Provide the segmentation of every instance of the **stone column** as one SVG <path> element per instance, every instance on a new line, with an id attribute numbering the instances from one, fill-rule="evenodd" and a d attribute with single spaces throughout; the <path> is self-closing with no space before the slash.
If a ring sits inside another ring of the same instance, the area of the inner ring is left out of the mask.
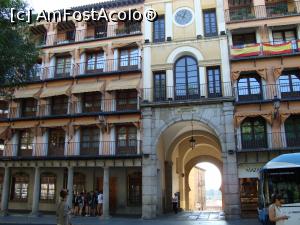
<path id="1" fill-rule="evenodd" d="M 172 2 L 166 2 L 165 5 L 165 30 L 166 40 L 169 41 L 173 40 L 173 17 Z"/>
<path id="2" fill-rule="evenodd" d="M 217 17 L 218 29 L 220 35 L 220 32 L 226 32 L 225 23 L 224 6 L 223 0 L 217 0 L 216 3 L 216 11 Z"/>
<path id="3" fill-rule="evenodd" d="M 109 212 L 109 175 L 109 167 L 104 167 L 103 185 L 103 216 L 102 214 L 103 219 L 108 219 L 110 217 Z"/>
<path id="4" fill-rule="evenodd" d="M 144 31 L 145 42 L 152 42 L 152 29 L 153 23 L 149 21 L 146 18 L 144 21 L 144 29 L 145 33 Z M 150 6 L 145 6 L 144 10 L 145 10 L 146 13 L 146 9 L 147 10 L 151 8 Z"/>
<path id="5" fill-rule="evenodd" d="M 196 33 L 197 38 L 202 38 L 204 35 L 203 26 L 204 28 L 203 19 L 203 13 L 202 9 L 201 2 L 200 0 L 194 0 L 195 15 L 195 19 Z"/>
<path id="6" fill-rule="evenodd" d="M 35 171 L 34 187 L 33 194 L 33 200 L 31 216 L 38 216 L 39 214 L 39 205 L 40 189 L 40 168 L 36 166 Z"/>
<path id="7" fill-rule="evenodd" d="M 230 219 L 239 218 L 240 216 L 240 204 L 239 185 L 238 178 L 237 163 L 236 154 L 229 154 L 228 151 L 231 150 L 235 150 L 235 144 L 233 120 L 233 109 L 234 111 L 233 103 L 228 102 L 223 104 L 224 121 L 225 137 L 225 142 L 222 147 L 223 147 L 222 157 L 223 159 L 223 190 L 225 210 L 225 214 L 226 218 Z"/>
<path id="8" fill-rule="evenodd" d="M 67 204 L 68 204 L 70 208 L 72 208 L 72 204 L 73 192 L 73 181 L 74 173 L 74 169 L 73 167 L 69 167 L 68 169 L 68 173 L 67 188 L 69 193 L 67 197 Z"/>
<path id="9" fill-rule="evenodd" d="M 10 176 L 10 169 L 9 167 L 5 167 L 5 171 L 3 183 L 3 187 L 1 199 L 1 215 L 4 216 L 8 215 L 8 208 L 9 198 Z"/>

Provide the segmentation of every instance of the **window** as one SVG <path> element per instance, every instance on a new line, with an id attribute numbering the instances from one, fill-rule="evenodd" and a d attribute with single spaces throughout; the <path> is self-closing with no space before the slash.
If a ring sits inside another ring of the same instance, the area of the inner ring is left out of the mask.
<path id="1" fill-rule="evenodd" d="M 300 119 L 299 115 L 292 115 L 294 116 L 290 116 L 285 122 L 285 131 L 287 146 L 289 147 L 293 147 L 300 146 Z"/>
<path id="2" fill-rule="evenodd" d="M 207 67 L 207 72 L 208 90 L 208 97 L 221 97 L 222 95 L 221 86 L 221 82 L 220 67 Z"/>
<path id="3" fill-rule="evenodd" d="M 204 26 L 205 36 L 208 37 L 213 36 L 217 36 L 218 34 L 217 26 L 216 13 L 214 9 L 212 10 L 207 10 L 203 11 L 204 21 Z"/>
<path id="4" fill-rule="evenodd" d="M 255 44 L 256 42 L 256 35 L 254 31 L 253 33 L 241 34 L 233 34 L 232 37 L 233 45 L 235 46 L 251 44 Z"/>
<path id="5" fill-rule="evenodd" d="M 80 154 L 83 155 L 99 155 L 99 139 L 100 131 L 98 127 L 94 126 L 95 127 L 85 127 L 81 129 L 81 145 Z"/>
<path id="6" fill-rule="evenodd" d="M 70 76 L 71 72 L 71 58 L 69 57 L 60 57 L 56 59 L 56 63 L 55 78 L 60 78 Z"/>
<path id="7" fill-rule="evenodd" d="M 242 214 L 246 215 L 247 213 L 251 213 L 255 214 L 257 212 L 258 198 L 258 179 L 256 178 L 240 178 L 239 180 L 240 186 L 240 190 L 241 206 Z"/>
<path id="8" fill-rule="evenodd" d="M 198 68 L 198 64 L 196 60 L 192 57 L 188 56 L 181 57 L 175 64 L 175 98 L 179 100 L 182 99 L 186 99 L 199 98 L 200 89 L 199 84 Z"/>
<path id="9" fill-rule="evenodd" d="M 32 156 L 33 144 L 33 132 L 29 129 L 24 130 L 20 131 L 19 144 L 19 156 Z"/>
<path id="10" fill-rule="evenodd" d="M 23 173 L 18 173 L 20 174 L 15 174 L 12 179 L 12 188 L 11 195 L 12 193 L 11 199 L 17 201 L 27 201 L 28 197 L 29 183 L 29 177 L 28 175 Z"/>
<path id="11" fill-rule="evenodd" d="M 135 48 L 133 49 L 124 49 L 120 51 L 120 63 L 119 65 L 121 70 L 132 69 L 137 69 L 139 64 L 139 49 Z"/>
<path id="12" fill-rule="evenodd" d="M 95 27 L 95 38 L 103 38 L 107 37 L 107 23 L 99 23 L 101 24 L 97 24 Z"/>
<path id="13" fill-rule="evenodd" d="M 251 5 L 252 4 L 252 0 L 229 0 L 229 5 L 230 7 L 239 6 Z"/>
<path id="14" fill-rule="evenodd" d="M 128 175 L 128 206 L 141 206 L 142 204 L 142 176 L 141 172 L 139 172 L 132 174 Z"/>
<path id="15" fill-rule="evenodd" d="M 154 73 L 154 100 L 157 101 L 162 101 L 166 100 L 166 76 L 165 72 L 158 72 Z"/>
<path id="16" fill-rule="evenodd" d="M 2 139 L 0 139 L 0 156 L 3 156 L 4 152 L 5 145 L 5 141 Z M 0 192 L 1 194 L 1 190 Z"/>
<path id="17" fill-rule="evenodd" d="M 75 41 L 75 35 L 76 31 L 74 30 L 68 30 L 70 31 L 66 31 L 66 40 L 71 41 Z"/>
<path id="18" fill-rule="evenodd" d="M 0 100 L 0 119 L 7 119 L 8 117 L 8 103 L 9 102 L 5 101 Z"/>
<path id="19" fill-rule="evenodd" d="M 245 119 L 243 123 L 241 125 L 241 130 L 242 146 L 244 149 L 257 148 L 267 148 L 267 138 L 266 125 L 265 120 L 260 117 L 255 117 L 257 118 L 249 118 Z"/>
<path id="20" fill-rule="evenodd" d="M 65 132 L 63 129 L 59 128 L 51 128 L 53 129 L 49 129 L 49 136 L 48 155 L 50 156 L 64 156 L 65 140 Z"/>
<path id="21" fill-rule="evenodd" d="M 98 72 L 103 72 L 105 65 L 105 63 L 104 52 L 99 52 L 97 53 L 92 53 L 87 55 L 87 60 L 86 71 L 87 73 Z"/>
<path id="22" fill-rule="evenodd" d="M 239 79 L 237 85 L 238 91 L 238 101 L 247 101 L 258 100 L 262 100 L 262 93 L 261 80 L 259 76 L 257 75 L 255 76 L 243 76 Z"/>
<path id="23" fill-rule="evenodd" d="M 28 98 L 26 99 L 22 99 L 21 104 L 21 117 L 32 117 L 36 116 L 37 108 L 37 101 L 33 98 Z"/>
<path id="24" fill-rule="evenodd" d="M 284 30 L 280 31 L 273 31 L 273 42 L 276 44 L 278 44 L 291 41 L 295 41 L 297 39 L 296 32 L 295 30 Z"/>
<path id="25" fill-rule="evenodd" d="M 157 18 L 157 19 L 153 24 L 153 42 L 164 42 L 165 40 L 165 19 L 164 15 L 162 15 Z"/>
<path id="26" fill-rule="evenodd" d="M 299 71 L 285 71 L 279 78 L 279 83 L 281 95 L 281 98 L 287 98 L 300 97 L 300 84 Z"/>
<path id="27" fill-rule="evenodd" d="M 116 93 L 117 99 L 117 111 L 138 110 L 137 109 L 137 91 L 135 90 L 131 90 L 133 91 L 120 91 Z"/>
<path id="28" fill-rule="evenodd" d="M 73 190 L 75 194 L 78 193 L 80 194 L 81 193 L 85 191 L 85 175 L 81 173 L 74 173 Z"/>
<path id="29" fill-rule="evenodd" d="M 101 94 L 97 92 L 92 92 L 90 93 L 84 93 L 82 99 L 82 104 L 83 108 L 82 112 L 85 113 L 100 112 L 101 110 Z"/>
<path id="30" fill-rule="evenodd" d="M 68 113 L 68 97 L 63 95 L 59 96 L 56 96 L 51 98 L 51 115 L 63 115 Z"/>
<path id="31" fill-rule="evenodd" d="M 55 200 L 56 184 L 56 175 L 52 174 L 42 174 L 41 177 L 41 187 L 40 196 L 40 200 L 45 201 L 53 201 Z"/>
<path id="32" fill-rule="evenodd" d="M 134 154 L 136 153 L 137 145 L 137 128 L 133 126 L 118 126 L 116 130 L 117 130 L 117 148 L 118 154 Z"/>
<path id="33" fill-rule="evenodd" d="M 265 4 L 266 6 L 266 8 L 267 16 L 271 17 L 274 16 L 282 16 L 288 13 L 288 3 L 287 1 L 273 0 L 266 0 Z"/>

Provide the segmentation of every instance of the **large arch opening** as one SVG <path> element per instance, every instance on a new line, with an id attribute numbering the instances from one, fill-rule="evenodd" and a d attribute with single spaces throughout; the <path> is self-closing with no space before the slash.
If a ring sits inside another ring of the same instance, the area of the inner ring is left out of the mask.
<path id="1" fill-rule="evenodd" d="M 179 197 L 179 208 L 185 211 L 193 210 L 191 202 L 192 190 L 189 177 L 196 174 L 195 167 L 200 163 L 207 162 L 211 163 L 217 167 L 221 174 L 223 174 L 222 148 L 221 143 L 222 135 L 218 134 L 216 130 L 206 123 L 202 121 L 192 119 L 194 120 L 182 120 L 169 125 L 163 129 L 159 136 L 156 146 L 159 165 L 159 180 L 158 199 L 160 199 L 159 206 L 163 212 L 168 212 L 172 211 L 172 197 L 176 192 Z M 195 145 L 190 144 L 191 138 L 195 139 Z M 223 185 L 221 185 L 220 190 L 223 191 Z M 220 210 L 224 210 L 223 205 Z"/>

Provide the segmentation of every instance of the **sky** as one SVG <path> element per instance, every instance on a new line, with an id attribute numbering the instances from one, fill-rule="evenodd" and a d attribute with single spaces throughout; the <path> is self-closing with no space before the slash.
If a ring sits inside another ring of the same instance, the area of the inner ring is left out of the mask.
<path id="1" fill-rule="evenodd" d="M 202 168 L 206 170 L 205 175 L 205 186 L 207 190 L 213 189 L 218 191 L 221 186 L 221 174 L 218 168 L 214 165 L 213 164 L 204 162 L 205 163 L 201 163 L 197 164 L 197 167 Z"/>
<path id="2" fill-rule="evenodd" d="M 30 6 L 32 8 L 37 12 L 39 12 L 43 10 L 49 11 L 59 9 L 69 8 L 71 7 L 89 4 L 100 2 L 105 0 L 26 0 Z"/>

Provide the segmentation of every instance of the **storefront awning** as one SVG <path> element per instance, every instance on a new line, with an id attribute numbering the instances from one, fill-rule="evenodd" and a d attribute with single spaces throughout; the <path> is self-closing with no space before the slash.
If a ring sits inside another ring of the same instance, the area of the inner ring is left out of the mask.
<path id="1" fill-rule="evenodd" d="M 94 118 L 80 118 L 80 121 L 78 118 L 76 121 L 72 122 L 72 125 L 75 126 L 86 126 L 99 124 L 100 122 L 98 118 L 98 117 Z"/>
<path id="2" fill-rule="evenodd" d="M 11 124 L 11 128 L 14 129 L 22 129 L 33 128 L 37 126 L 39 122 L 37 121 L 24 121 L 20 122 L 16 122 Z"/>
<path id="3" fill-rule="evenodd" d="M 71 94 L 78 94 L 88 92 L 104 92 L 104 82 L 94 82 L 92 83 L 81 83 L 75 84 L 72 88 Z"/>
<path id="4" fill-rule="evenodd" d="M 140 82 L 140 78 L 130 78 L 125 79 L 113 80 L 109 82 L 106 88 L 106 91 L 125 90 L 134 89 L 139 89 Z"/>
<path id="5" fill-rule="evenodd" d="M 107 119 L 107 123 L 110 124 L 116 124 L 120 123 L 118 124 L 125 123 L 139 123 L 140 121 L 140 117 L 138 116 L 132 116 L 130 117 L 110 117 Z"/>
<path id="6" fill-rule="evenodd" d="M 37 98 L 41 90 L 41 88 L 35 88 L 31 89 L 25 88 L 19 88 L 15 90 L 14 94 L 14 98 L 18 99 L 21 98 Z"/>
<path id="7" fill-rule="evenodd" d="M 45 87 L 40 95 L 40 98 L 45 98 L 54 96 L 65 95 L 69 95 L 70 93 L 70 87 L 72 86 L 68 85 L 65 85 L 67 86 L 55 87 Z"/>

